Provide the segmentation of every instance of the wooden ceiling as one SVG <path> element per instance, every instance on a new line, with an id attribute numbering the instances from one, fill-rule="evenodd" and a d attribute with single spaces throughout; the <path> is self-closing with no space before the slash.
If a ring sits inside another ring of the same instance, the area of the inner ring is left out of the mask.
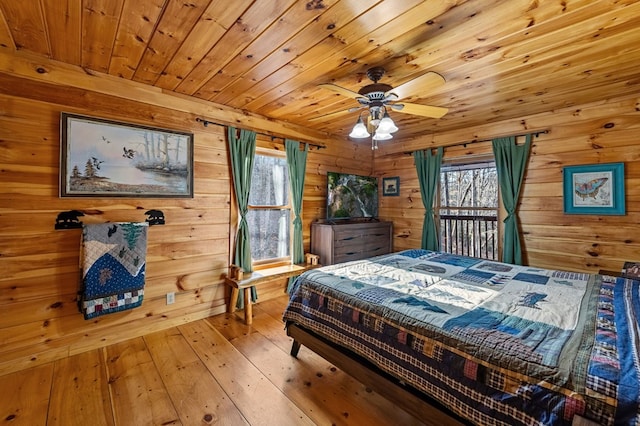
<path id="1" fill-rule="evenodd" d="M 311 120 L 322 115 L 358 106 L 356 101 L 317 85 L 330 82 L 356 92 L 367 83 L 366 69 L 382 65 L 387 72 L 380 81 L 396 87 L 432 70 L 445 77 L 446 83 L 437 87 L 415 83 L 403 101 L 450 108 L 444 118 L 432 119 L 391 111 L 391 115 L 400 129 L 395 138 L 411 138 L 421 135 L 465 128 L 640 92 L 640 1 L 546 0 L 471 0 L 467 1 L 359 0 L 0 0 L 0 44 L 4 49 L 29 51 L 60 61 L 258 114 L 346 138 L 359 113 L 351 112 L 326 120 Z"/>

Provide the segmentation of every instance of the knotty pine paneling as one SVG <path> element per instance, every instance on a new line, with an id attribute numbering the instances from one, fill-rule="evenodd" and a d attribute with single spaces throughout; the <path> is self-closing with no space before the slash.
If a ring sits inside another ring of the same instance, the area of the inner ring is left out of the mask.
<path id="1" fill-rule="evenodd" d="M 202 318 L 225 311 L 227 292 L 222 280 L 229 264 L 231 242 L 236 230 L 232 222 L 234 208 L 225 127 L 213 125 L 205 127 L 195 121 L 194 113 L 204 102 L 155 93 L 136 101 L 133 92 L 148 90 L 125 82 L 121 88 L 109 77 L 108 84 L 115 92 L 111 94 L 89 89 L 98 75 L 89 76 L 62 68 L 68 75 L 68 87 L 62 87 L 59 74 L 54 81 L 0 73 L 0 80 L 9 84 L 0 86 L 0 268 L 0 354 L 0 374 L 21 369 Z M 194 133 L 194 199 L 114 198 L 58 198 L 60 115 L 62 111 Z M 54 230 L 55 218 L 60 211 L 78 209 L 84 212 L 83 222 L 143 221 L 145 210 L 159 208 L 165 213 L 166 225 L 149 228 L 145 298 L 142 307 L 85 321 L 77 309 L 75 300 L 79 284 L 79 257 L 81 230 Z M 371 174 L 372 153 L 368 146 L 320 139 L 311 141 L 330 147 L 319 150 L 314 148 L 309 152 L 303 204 L 304 244 L 308 251 L 310 243 L 310 222 L 323 217 L 326 194 L 326 170 Z M 283 294 L 285 281 L 271 285 L 258 295 L 260 302 Z M 284 151 L 282 140 L 259 135 L 259 145 Z M 169 292 L 176 292 L 176 303 L 167 306 L 165 296 Z M 249 116 L 248 123 L 262 122 Z M 287 127 L 274 122 L 275 129 Z M 172 103 L 177 103 L 180 109 L 171 109 Z"/>
<path id="2" fill-rule="evenodd" d="M 400 176 L 400 197 L 381 197 L 380 210 L 381 219 L 394 221 L 394 246 L 395 250 L 419 247 L 424 213 L 413 158 L 402 152 L 455 144 L 474 140 L 527 132 L 522 126 L 549 131 L 533 138 L 530 157 L 521 192 L 519 215 L 525 262 L 532 266 L 590 272 L 596 272 L 600 269 L 620 270 L 625 260 L 640 260 L 640 239 L 638 234 L 640 219 L 640 146 L 637 135 L 640 122 L 637 97 L 627 97 L 568 108 L 550 113 L 527 116 L 515 121 L 505 121 L 475 128 L 431 135 L 397 145 L 387 142 L 382 143 L 374 161 L 374 174 L 381 176 Z M 562 171 L 564 166 L 612 162 L 625 162 L 626 216 L 568 215 L 563 213 Z M 491 142 L 479 142 L 445 148 L 445 159 L 467 160 L 491 152 Z"/>

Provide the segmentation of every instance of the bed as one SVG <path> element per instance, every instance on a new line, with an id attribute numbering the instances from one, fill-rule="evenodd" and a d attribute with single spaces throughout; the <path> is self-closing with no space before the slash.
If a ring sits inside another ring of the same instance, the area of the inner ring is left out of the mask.
<path id="1" fill-rule="evenodd" d="M 343 368 L 360 372 L 364 369 L 387 381 L 386 390 L 399 389 L 429 402 L 463 423 L 487 425 L 577 424 L 640 424 L 640 330 L 638 319 L 640 308 L 640 282 L 611 276 L 541 269 L 423 250 L 407 250 L 364 260 L 328 266 L 306 272 L 294 283 L 283 318 L 290 336 L 295 339 L 291 354 L 296 355 L 301 343 L 324 356 L 344 356 L 351 361 Z M 419 414 L 412 399 L 404 408 Z M 399 404 L 406 396 L 395 396 Z"/>

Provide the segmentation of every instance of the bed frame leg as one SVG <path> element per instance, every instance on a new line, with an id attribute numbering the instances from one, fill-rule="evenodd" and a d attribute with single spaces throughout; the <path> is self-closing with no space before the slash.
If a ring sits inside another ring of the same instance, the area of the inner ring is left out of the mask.
<path id="1" fill-rule="evenodd" d="M 295 340 L 293 340 L 292 346 L 291 348 L 290 355 L 295 358 L 297 358 L 298 353 L 301 346 L 301 343 Z"/>

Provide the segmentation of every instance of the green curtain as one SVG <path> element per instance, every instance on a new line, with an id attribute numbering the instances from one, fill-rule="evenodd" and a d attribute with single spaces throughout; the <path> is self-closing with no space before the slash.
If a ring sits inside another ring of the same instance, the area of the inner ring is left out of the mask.
<path id="1" fill-rule="evenodd" d="M 289 174 L 289 180 L 291 188 L 294 217 L 293 251 L 292 255 L 293 263 L 302 263 L 304 260 L 303 237 L 303 226 L 301 216 L 303 193 L 305 177 L 308 148 L 308 144 L 305 144 L 305 149 L 301 152 L 299 142 L 286 139 L 285 144 Z"/>
<path id="2" fill-rule="evenodd" d="M 440 171 L 443 152 L 443 148 L 439 147 L 436 154 L 434 156 L 431 150 L 421 151 L 415 151 L 413 155 L 419 182 L 422 201 L 425 208 L 425 212 L 423 224 L 421 248 L 428 250 L 439 251 L 440 247 L 439 239 L 434 215 L 433 204 L 434 198 L 440 177 Z"/>
<path id="3" fill-rule="evenodd" d="M 235 258 L 234 263 L 247 272 L 253 271 L 251 257 L 249 228 L 246 219 L 246 215 L 248 211 L 248 203 L 251 184 L 251 178 L 255 154 L 256 140 L 256 133 L 248 130 L 240 129 L 239 134 L 234 127 L 228 127 L 228 140 L 231 162 L 234 189 L 238 207 L 239 221 L 239 225 L 237 231 L 235 245 Z M 238 297 L 237 308 L 244 308 L 244 296 L 242 291 Z M 251 289 L 251 297 L 253 301 L 257 300 L 257 292 L 254 286 Z"/>
<path id="4" fill-rule="evenodd" d="M 300 150 L 300 144 L 296 141 L 285 139 L 285 146 L 289 175 L 289 180 L 291 189 L 294 218 L 293 223 L 294 227 L 293 231 L 293 245 L 292 260 L 295 265 L 304 261 L 303 234 L 303 225 L 301 215 L 307 156 L 309 147 L 306 143 L 303 151 Z M 287 291 L 288 293 L 296 277 L 291 277 L 288 282 Z"/>
<path id="5" fill-rule="evenodd" d="M 529 155 L 532 135 L 528 134 L 524 145 L 516 145 L 516 137 L 496 138 L 492 142 L 502 199 L 507 215 L 504 221 L 503 255 L 502 262 L 522 265 L 522 251 L 518 227 L 518 221 L 516 213 L 521 186 Z"/>

